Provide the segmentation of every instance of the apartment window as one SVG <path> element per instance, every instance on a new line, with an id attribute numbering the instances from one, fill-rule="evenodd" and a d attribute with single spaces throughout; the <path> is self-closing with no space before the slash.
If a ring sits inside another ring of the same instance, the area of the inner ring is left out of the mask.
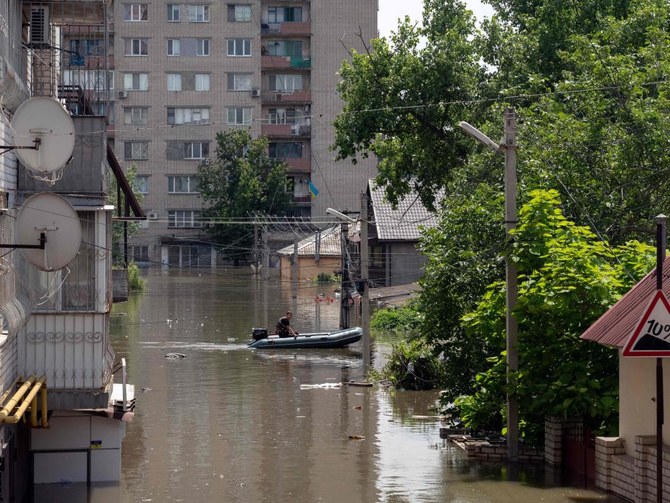
<path id="1" fill-rule="evenodd" d="M 269 75 L 269 84 L 271 91 L 290 92 L 301 90 L 303 89 L 303 84 L 302 75 Z"/>
<path id="2" fill-rule="evenodd" d="M 251 56 L 251 39 L 229 39 L 227 42 L 227 56 L 242 56 L 246 57 Z"/>
<path id="3" fill-rule="evenodd" d="M 269 145 L 269 157 L 276 159 L 302 158 L 303 145 L 299 142 L 271 142 Z"/>
<path id="4" fill-rule="evenodd" d="M 208 39 L 196 39 L 197 56 L 209 56 L 210 54 L 210 40 Z"/>
<path id="5" fill-rule="evenodd" d="M 303 22 L 303 14 L 302 7 L 282 7 L 268 7 L 268 22 L 271 23 L 296 22 Z"/>
<path id="6" fill-rule="evenodd" d="M 124 110 L 124 124 L 129 125 L 147 125 L 148 121 L 149 107 L 125 107 Z"/>
<path id="7" fill-rule="evenodd" d="M 241 91 L 250 91 L 252 87 L 252 78 L 253 74 L 230 73 L 227 75 L 228 79 L 228 90 Z"/>
<path id="8" fill-rule="evenodd" d="M 179 56 L 180 54 L 180 40 L 178 39 L 168 39 L 167 42 L 167 55 L 170 56 Z"/>
<path id="9" fill-rule="evenodd" d="M 251 125 L 252 121 L 252 108 L 240 107 L 231 107 L 227 109 L 227 125 Z"/>
<path id="10" fill-rule="evenodd" d="M 209 5 L 188 5 L 188 18 L 189 22 L 209 22 Z"/>
<path id="11" fill-rule="evenodd" d="M 128 141 L 124 143 L 124 159 L 129 160 L 144 160 L 148 159 L 148 150 L 149 146 L 148 142 L 142 141 Z"/>
<path id="12" fill-rule="evenodd" d="M 296 108 L 270 108 L 268 116 L 269 123 L 274 124 L 295 124 L 296 120 Z"/>
<path id="13" fill-rule="evenodd" d="M 147 21 L 148 17 L 148 4 L 124 4 L 124 20 L 127 21 L 137 22 L 140 21 Z"/>
<path id="14" fill-rule="evenodd" d="M 133 181 L 133 186 L 134 190 L 135 190 L 141 194 L 145 195 L 149 193 L 149 175 L 136 175 Z"/>
<path id="15" fill-rule="evenodd" d="M 148 74 L 144 73 L 125 73 L 124 76 L 124 90 L 142 91 L 146 91 L 149 89 L 148 82 Z"/>
<path id="16" fill-rule="evenodd" d="M 194 124 L 205 124 L 209 123 L 209 108 L 187 108 L 167 107 L 167 124 L 171 125 Z"/>
<path id="17" fill-rule="evenodd" d="M 167 91 L 182 91 L 182 75 L 178 73 L 171 73 L 167 75 Z"/>
<path id="18" fill-rule="evenodd" d="M 167 7 L 167 20 L 170 22 L 179 22 L 180 20 L 180 5 L 178 4 L 168 4 Z"/>
<path id="19" fill-rule="evenodd" d="M 252 14 L 250 5 L 228 5 L 228 22 L 251 22 L 251 14 Z"/>
<path id="20" fill-rule="evenodd" d="M 183 176 L 168 176 L 168 193 L 172 194 L 185 193 L 198 193 L 199 189 L 197 179 L 195 176 L 181 175 Z"/>
<path id="21" fill-rule="evenodd" d="M 283 40 L 281 41 L 269 41 L 265 44 L 264 48 L 269 55 L 284 56 L 295 56 L 302 57 L 303 53 L 303 46 L 302 41 Z"/>
<path id="22" fill-rule="evenodd" d="M 102 39 L 70 39 L 69 44 L 69 48 L 71 52 L 76 53 L 77 56 L 104 55 L 104 45 Z"/>
<path id="23" fill-rule="evenodd" d="M 201 92 L 210 91 L 210 74 L 195 74 L 195 90 Z"/>
<path id="24" fill-rule="evenodd" d="M 148 38 L 137 38 L 135 39 L 124 39 L 124 55 L 129 56 L 148 56 Z"/>
<path id="25" fill-rule="evenodd" d="M 96 295 L 95 270 L 98 254 L 96 244 L 96 216 L 94 211 L 78 212 L 82 234 L 82 244 L 76 258 L 68 266 L 69 271 L 65 276 L 59 290 L 62 295 L 62 311 L 89 311 L 94 309 Z"/>
<path id="26" fill-rule="evenodd" d="M 209 154 L 209 142 L 186 142 L 184 145 L 184 159 L 202 159 L 206 158 Z"/>
<path id="27" fill-rule="evenodd" d="M 146 245 L 129 245 L 129 254 L 132 261 L 137 262 L 149 262 L 149 247 Z"/>
<path id="28" fill-rule="evenodd" d="M 168 210 L 168 227 L 202 227 L 201 216 L 201 212 L 192 210 Z"/>

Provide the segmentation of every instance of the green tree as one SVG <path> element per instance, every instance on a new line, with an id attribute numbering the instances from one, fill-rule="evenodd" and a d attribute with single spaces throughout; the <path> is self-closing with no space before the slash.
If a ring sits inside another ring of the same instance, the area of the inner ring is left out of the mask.
<path id="1" fill-rule="evenodd" d="M 284 164 L 269 157 L 267 140 L 263 137 L 253 138 L 247 131 L 239 130 L 226 132 L 219 132 L 216 136 L 216 157 L 208 164 L 199 165 L 197 174 L 201 194 L 207 207 L 204 213 L 204 217 L 214 222 L 209 228 L 209 232 L 216 242 L 227 245 L 223 252 L 230 256 L 247 255 L 253 238 L 253 225 L 246 225 L 244 221 L 252 221 L 255 215 L 285 215 L 292 197 L 287 191 L 287 172 Z"/>
<path id="2" fill-rule="evenodd" d="M 568 220 L 561 211 L 558 191 L 536 191 L 529 193 L 530 201 L 519 210 L 519 224 L 514 234 L 515 241 L 511 253 L 519 269 L 519 295 L 514 314 L 518 322 L 518 336 L 519 370 L 515 378 L 517 384 L 510 389 L 519 402 L 522 433 L 533 443 L 541 442 L 545 415 L 569 415 L 586 417 L 596 426 L 604 425 L 616 428 L 618 405 L 618 354 L 616 350 L 594 343 L 579 340 L 580 335 L 599 317 L 654 266 L 655 248 L 635 241 L 612 247 L 600 239 L 591 231 Z M 464 317 L 465 330 L 472 336 L 498 349 L 498 354 L 488 360 L 488 369 L 476 377 L 475 393 L 457 400 L 465 423 L 471 427 L 484 427 L 500 423 L 506 394 L 505 335 L 505 289 L 502 280 L 489 285 L 487 292 L 475 310 Z"/>

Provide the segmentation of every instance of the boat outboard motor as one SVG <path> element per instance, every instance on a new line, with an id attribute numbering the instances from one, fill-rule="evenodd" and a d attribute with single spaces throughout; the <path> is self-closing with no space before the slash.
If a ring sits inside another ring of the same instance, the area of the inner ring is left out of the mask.
<path id="1" fill-rule="evenodd" d="M 256 341 L 263 339 L 268 338 L 268 332 L 267 328 L 252 328 L 252 338 Z"/>

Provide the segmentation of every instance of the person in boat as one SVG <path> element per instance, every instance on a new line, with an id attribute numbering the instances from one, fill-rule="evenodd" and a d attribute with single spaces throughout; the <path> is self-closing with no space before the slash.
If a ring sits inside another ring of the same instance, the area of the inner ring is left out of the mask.
<path id="1" fill-rule="evenodd" d="M 290 325 L 290 321 L 292 317 L 292 311 L 287 311 L 286 315 L 281 317 L 277 323 L 276 328 L 276 333 L 281 337 L 287 337 L 294 336 L 294 337 L 299 335 Z"/>

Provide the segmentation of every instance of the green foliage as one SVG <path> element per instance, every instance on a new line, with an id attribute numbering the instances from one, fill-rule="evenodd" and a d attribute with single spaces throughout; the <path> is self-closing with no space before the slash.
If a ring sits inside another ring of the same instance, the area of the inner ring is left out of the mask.
<path id="1" fill-rule="evenodd" d="M 531 442 L 539 443 L 545 415 L 582 416 L 596 422 L 614 425 L 618 406 L 618 355 L 616 350 L 592 342 L 580 341 L 579 336 L 654 265 L 655 248 L 633 241 L 618 247 L 611 247 L 588 229 L 566 219 L 561 210 L 557 191 L 530 191 L 530 201 L 520 209 L 512 255 L 519 268 L 519 295 L 514 313 L 518 323 L 519 370 L 510 388 L 506 386 L 504 283 L 494 282 L 475 310 L 463 317 L 466 331 L 500 349 L 499 354 L 489 359 L 489 368 L 476 376 L 475 392 L 457 402 L 463 405 L 464 420 L 471 428 L 499 421 L 501 405 L 509 388 L 520 403 L 520 416 L 526 423 L 524 433 Z"/>
<path id="2" fill-rule="evenodd" d="M 129 291 L 139 292 L 146 290 L 146 282 L 142 276 L 139 268 L 135 262 L 130 262 L 128 265 L 128 283 Z"/>
<path id="3" fill-rule="evenodd" d="M 410 303 L 406 305 L 398 307 L 391 307 L 379 309 L 374 312 L 369 323 L 371 328 L 387 332 L 396 332 L 415 333 L 419 327 L 422 319 L 421 313 L 417 311 L 416 307 Z"/>
<path id="4" fill-rule="evenodd" d="M 335 282 L 339 280 L 338 276 L 335 274 L 321 272 L 317 275 L 316 280 L 317 283 L 330 283 Z"/>
<path id="5" fill-rule="evenodd" d="M 390 382 L 394 387 L 409 390 L 424 390 L 436 388 L 443 378 L 443 367 L 433 353 L 430 347 L 421 339 L 416 338 L 402 341 L 393 345 L 392 353 L 387 363 L 381 371 L 379 377 Z"/>
<path id="6" fill-rule="evenodd" d="M 501 248 L 504 238 L 504 230 L 500 224 L 502 217 L 502 199 L 498 191 L 486 184 L 482 184 L 469 193 L 455 194 L 445 200 L 438 227 L 427 231 L 421 243 L 421 250 L 428 258 L 421 284 L 418 308 L 423 314 L 420 332 L 434 349 L 436 354 L 441 354 L 447 371 L 444 382 L 444 397 L 452 402 L 457 396 L 471 392 L 476 374 L 485 367 L 487 357 L 497 354 L 500 349 L 498 345 L 465 331 L 461 323 L 463 314 L 474 309 L 484 293 L 488 285 L 504 274 L 504 265 L 500 258 Z"/>
<path id="7" fill-rule="evenodd" d="M 122 264 L 124 260 L 124 252 L 123 248 L 125 229 L 129 237 L 138 232 L 140 223 L 131 221 L 112 221 L 112 260 L 114 264 Z M 108 204 L 112 205 L 117 209 L 123 202 L 118 201 L 118 184 L 115 177 L 111 173 L 108 177 L 108 190 L 106 199 Z M 136 180 L 137 172 L 137 168 L 135 164 L 130 164 L 125 171 L 125 175 L 133 191 L 135 198 L 141 203 L 143 197 L 138 188 Z"/>
<path id="8" fill-rule="evenodd" d="M 223 253 L 229 255 L 239 255 L 239 250 L 249 251 L 253 238 L 253 225 L 227 224 L 231 220 L 245 220 L 257 215 L 284 215 L 289 206 L 291 196 L 286 189 L 287 179 L 285 166 L 280 162 L 269 157 L 267 153 L 267 141 L 264 137 L 253 138 L 246 130 L 233 130 L 226 132 L 219 132 L 216 136 L 216 157 L 208 164 L 200 164 L 197 173 L 201 195 L 207 207 L 204 213 L 206 218 L 216 221 L 208 230 L 213 239 L 219 243 L 227 245 Z"/>

